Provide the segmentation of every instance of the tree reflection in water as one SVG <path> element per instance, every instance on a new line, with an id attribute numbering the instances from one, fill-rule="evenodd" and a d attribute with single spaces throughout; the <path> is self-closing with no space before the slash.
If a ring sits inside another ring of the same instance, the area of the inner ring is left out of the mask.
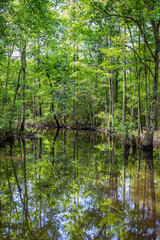
<path id="1" fill-rule="evenodd" d="M 1 176 L 0 221 L 0 235 L 1 239 L 36 239 L 40 240 L 47 239 L 151 239 L 157 239 L 160 232 L 160 220 L 159 207 L 159 199 L 160 189 L 158 183 L 160 178 L 159 155 L 155 152 L 149 152 L 142 152 L 138 149 L 133 151 L 127 149 L 116 139 L 94 133 L 63 131 L 44 133 L 43 138 L 28 140 L 22 140 L 0 150 Z"/>

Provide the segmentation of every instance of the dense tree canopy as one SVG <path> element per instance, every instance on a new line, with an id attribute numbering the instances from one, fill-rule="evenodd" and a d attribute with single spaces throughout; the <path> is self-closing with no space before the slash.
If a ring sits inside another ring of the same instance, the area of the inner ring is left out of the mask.
<path id="1" fill-rule="evenodd" d="M 0 124 L 0 131 L 3 138 L 9 133 L 23 131 L 28 123 L 55 123 L 58 127 L 70 125 L 79 126 L 86 125 L 101 126 L 113 131 L 138 130 L 138 136 L 144 127 L 148 130 L 144 146 L 152 145 L 154 130 L 160 126 L 159 118 L 160 114 L 159 103 L 160 98 L 158 84 L 160 44 L 159 30 L 160 22 L 160 2 L 156 0 L 135 0 L 129 1 L 103 0 L 95 1 L 75 0 L 69 1 L 12 0 L 8 1 L 1 1 L 0 6 Z"/>

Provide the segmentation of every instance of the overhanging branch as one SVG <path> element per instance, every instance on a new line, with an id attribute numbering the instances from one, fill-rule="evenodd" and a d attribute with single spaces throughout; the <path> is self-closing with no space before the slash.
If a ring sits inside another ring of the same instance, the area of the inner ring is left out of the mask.
<path id="1" fill-rule="evenodd" d="M 154 75 L 150 67 L 144 62 L 142 60 L 138 53 L 133 47 L 126 45 L 125 44 L 126 47 L 131 49 L 137 56 L 142 64 L 146 66 L 149 70 L 152 76 L 154 77 Z"/>
<path id="2" fill-rule="evenodd" d="M 137 25 L 140 30 L 141 33 L 143 37 L 147 47 L 153 59 L 155 60 L 155 56 L 152 51 L 150 47 L 149 43 L 143 30 L 141 25 L 138 20 L 132 17 L 133 16 L 124 15 L 116 14 L 112 14 L 108 12 L 104 9 L 103 8 L 100 4 L 96 4 L 98 3 L 94 1 L 93 4 L 98 8 L 104 13 L 108 16 L 111 17 L 117 17 L 125 19 L 128 19 L 132 21 Z"/>

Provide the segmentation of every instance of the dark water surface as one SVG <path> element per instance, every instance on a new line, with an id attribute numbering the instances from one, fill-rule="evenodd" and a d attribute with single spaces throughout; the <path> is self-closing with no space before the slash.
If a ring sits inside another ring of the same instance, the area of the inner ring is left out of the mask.
<path id="1" fill-rule="evenodd" d="M 115 240 L 120 239 L 134 240 L 149 239 L 160 239 L 160 155 L 158 152 L 148 153 L 144 153 L 137 149 L 135 154 L 131 148 L 129 151 L 124 149 L 122 145 L 118 141 L 96 133 L 67 131 L 60 131 L 57 136 L 56 131 L 44 132 L 38 139 L 28 139 L 14 142 L 14 145 L 7 145 L 0 149 L 0 177 L 1 181 L 0 190 L 0 239 L 25 240 L 35 239 L 39 240 L 62 239 L 66 240 L 69 239 L 75 240 L 88 239 L 111 239 Z"/>

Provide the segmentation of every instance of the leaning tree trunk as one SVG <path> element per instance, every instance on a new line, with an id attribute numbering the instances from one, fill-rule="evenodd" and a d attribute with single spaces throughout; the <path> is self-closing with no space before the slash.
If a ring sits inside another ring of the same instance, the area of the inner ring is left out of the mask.
<path id="1" fill-rule="evenodd" d="M 58 119 L 54 113 L 54 118 L 57 126 L 57 128 L 61 128 L 61 126 Z M 50 83 L 49 82 L 51 89 L 52 87 L 52 83 L 50 78 L 50 74 L 48 73 L 47 69 L 45 69 L 46 73 Z M 51 108 L 53 114 L 54 112 L 54 105 L 53 98 L 52 101 Z"/>

